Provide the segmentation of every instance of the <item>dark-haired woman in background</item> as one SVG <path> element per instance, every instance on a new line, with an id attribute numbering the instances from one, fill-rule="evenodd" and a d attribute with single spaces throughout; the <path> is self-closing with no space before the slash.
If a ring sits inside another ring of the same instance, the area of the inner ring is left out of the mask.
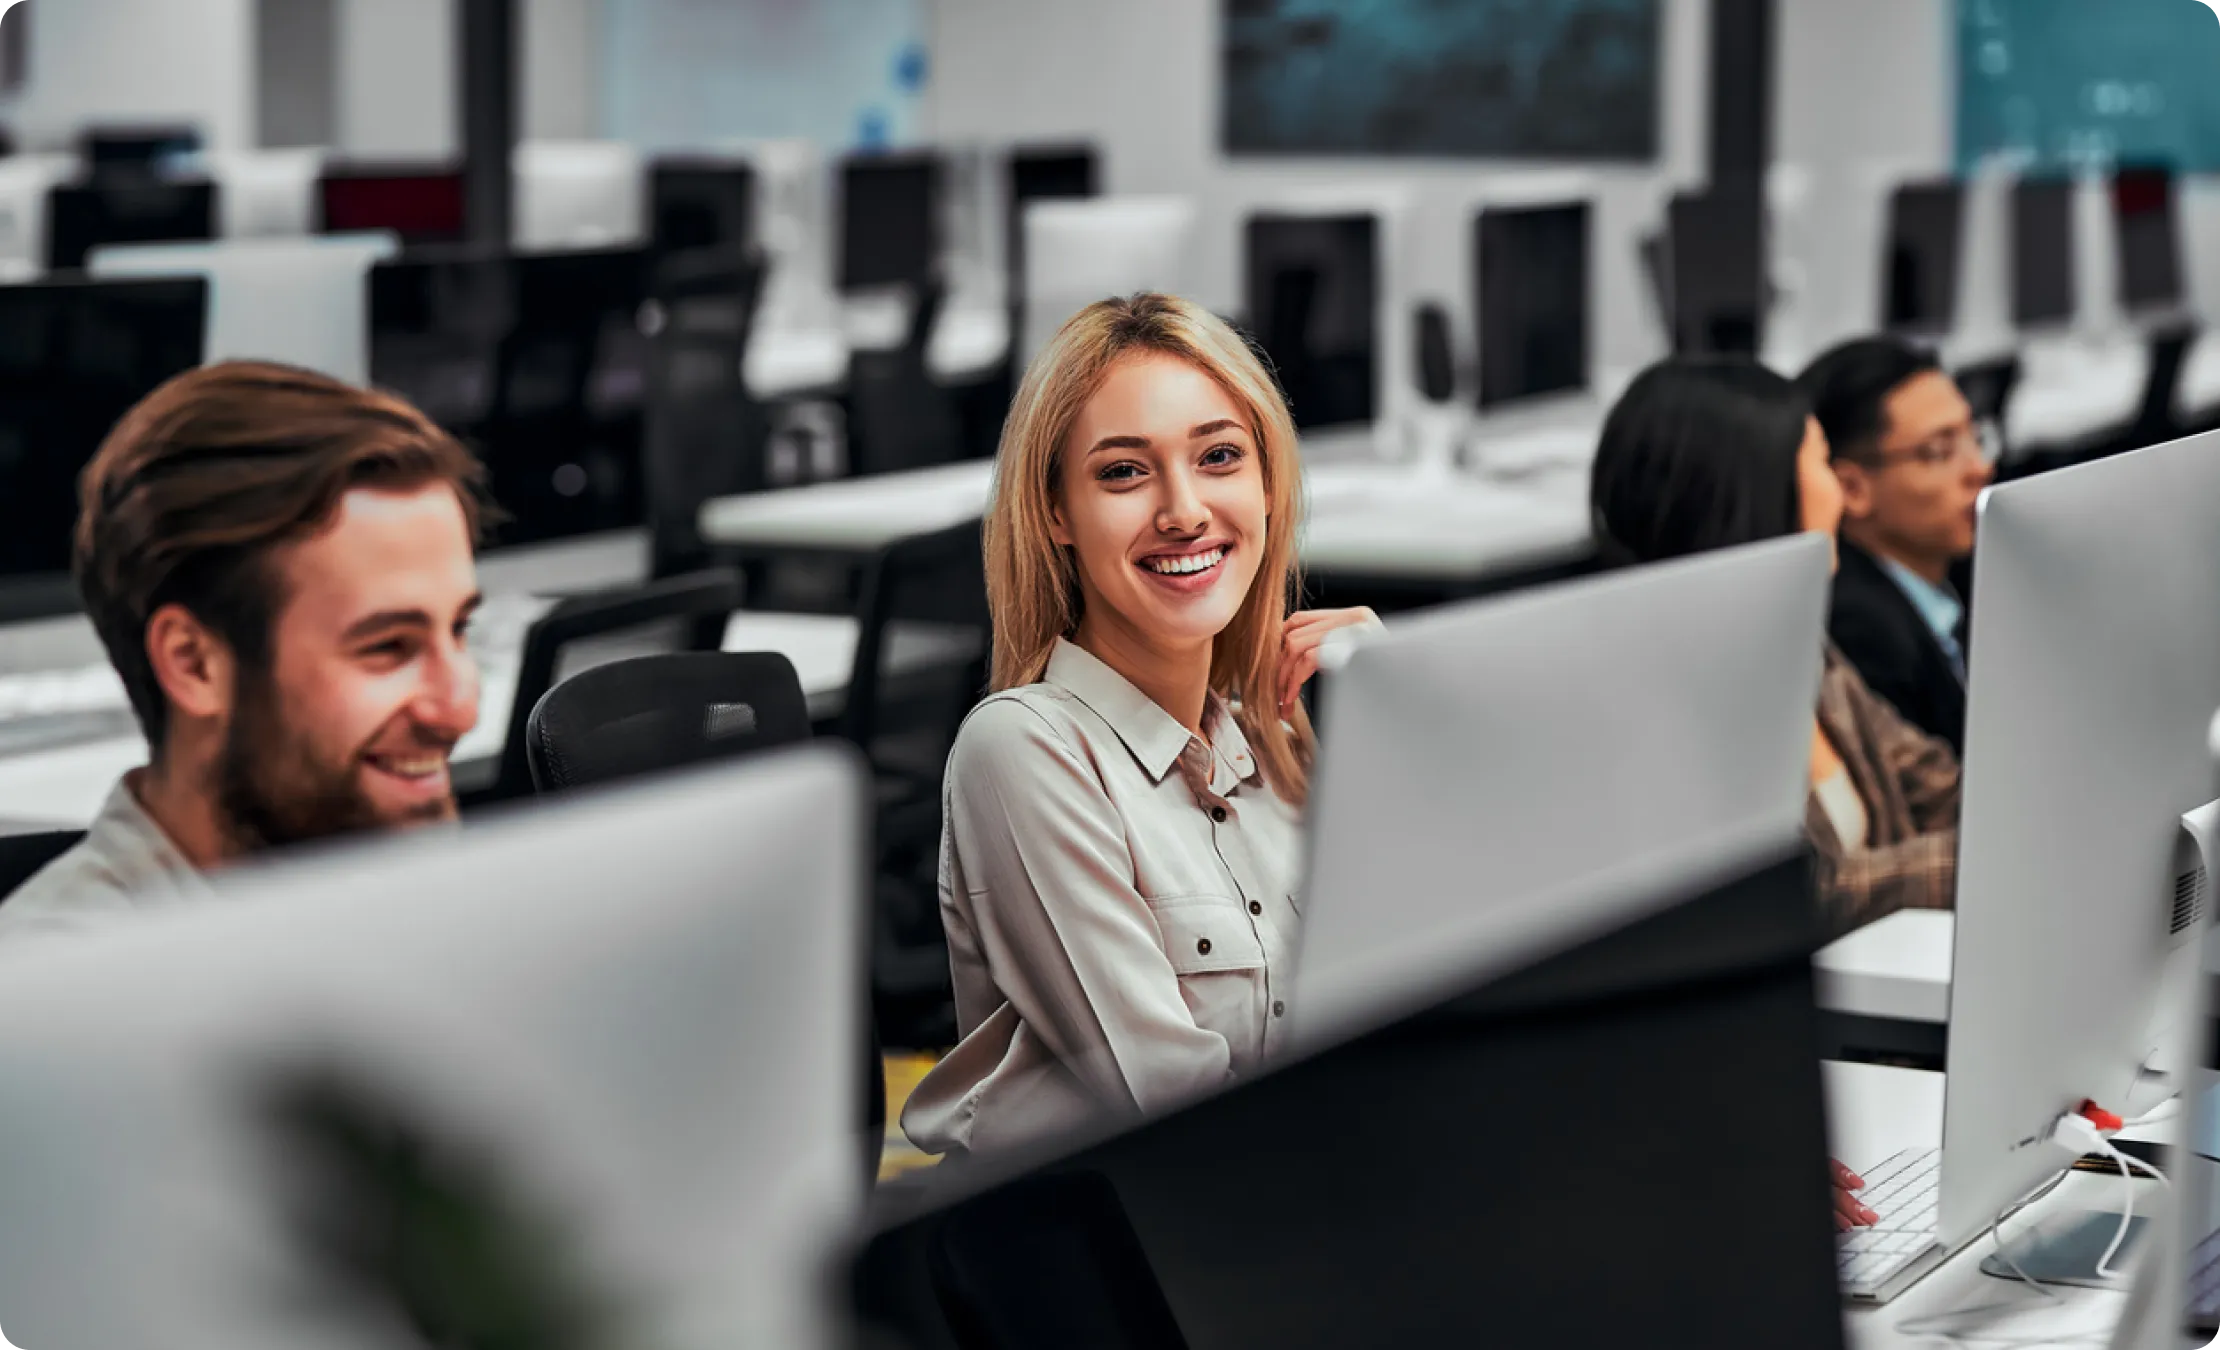
<path id="1" fill-rule="evenodd" d="M 1630 385 L 1606 419 L 1593 470 L 1591 496 L 1600 550 L 1611 563 L 1651 562 L 1805 531 L 1834 536 L 1842 514 L 1842 497 L 1823 434 L 1804 397 L 1789 380 L 1748 361 L 1672 359 L 1649 368 Z M 1814 727 L 1806 831 L 1816 852 L 1819 897 L 1830 934 L 1845 932 L 1900 908 L 1950 908 L 1954 894 L 1960 785 L 1959 766 L 1948 745 L 1920 731 L 1866 687 L 1853 666 L 1828 644 Z"/>

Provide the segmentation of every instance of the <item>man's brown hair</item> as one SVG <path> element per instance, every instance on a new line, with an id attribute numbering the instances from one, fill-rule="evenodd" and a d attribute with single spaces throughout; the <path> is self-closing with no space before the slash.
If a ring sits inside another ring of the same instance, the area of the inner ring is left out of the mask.
<path id="1" fill-rule="evenodd" d="M 72 561 L 77 588 L 157 759 L 163 753 L 169 709 L 145 647 L 150 616 L 168 604 L 179 604 L 223 640 L 249 669 L 267 665 L 272 624 L 284 601 L 282 578 L 265 566 L 272 549 L 313 535 L 332 521 L 344 493 L 361 485 L 406 490 L 442 481 L 455 489 L 475 545 L 487 514 L 483 467 L 472 453 L 406 401 L 306 370 L 272 363 L 230 362 L 189 372 L 164 383 L 128 412 L 105 439 L 82 476 Z"/>

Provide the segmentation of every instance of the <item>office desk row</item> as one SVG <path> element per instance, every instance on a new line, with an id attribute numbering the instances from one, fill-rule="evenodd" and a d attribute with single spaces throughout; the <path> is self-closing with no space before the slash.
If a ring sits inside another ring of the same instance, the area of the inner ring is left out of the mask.
<path id="1" fill-rule="evenodd" d="M 1362 459 L 1372 435 L 1305 438 L 1310 508 L 1300 555 L 1306 572 L 1358 577 L 1439 582 L 1451 588 L 1477 586 L 1501 575 L 1575 561 L 1592 553 L 1587 467 L 1593 452 L 1592 426 L 1569 425 L 1526 433 L 1517 445 L 1489 457 L 1503 467 L 1492 476 Z M 898 540 L 981 517 L 988 506 L 994 465 L 984 460 L 716 500 L 703 507 L 699 525 L 705 540 L 736 555 L 825 554 L 861 556 Z"/>
<path id="2" fill-rule="evenodd" d="M 11 829 L 81 827 L 88 823 L 121 773 L 146 762 L 145 741 L 135 733 L 48 750 L 0 758 L 0 833 Z M 734 615 L 727 626 L 724 646 L 729 651 L 779 651 L 793 661 L 815 720 L 837 715 L 844 701 L 858 639 L 854 620 L 838 616 L 743 611 Z M 483 661 L 479 721 L 453 752 L 452 772 L 458 788 L 465 790 L 489 784 L 505 742 L 518 673 L 517 652 L 490 655 Z M 888 663 L 898 670 L 908 661 L 931 659 L 930 641 L 906 647 L 897 642 Z"/>

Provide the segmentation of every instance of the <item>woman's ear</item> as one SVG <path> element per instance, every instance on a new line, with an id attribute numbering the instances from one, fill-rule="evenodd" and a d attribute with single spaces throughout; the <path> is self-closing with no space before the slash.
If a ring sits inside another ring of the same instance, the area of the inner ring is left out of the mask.
<path id="1" fill-rule="evenodd" d="M 1049 533 L 1053 543 L 1070 548 L 1074 542 L 1064 518 L 1060 503 L 1052 499 L 1049 505 Z"/>

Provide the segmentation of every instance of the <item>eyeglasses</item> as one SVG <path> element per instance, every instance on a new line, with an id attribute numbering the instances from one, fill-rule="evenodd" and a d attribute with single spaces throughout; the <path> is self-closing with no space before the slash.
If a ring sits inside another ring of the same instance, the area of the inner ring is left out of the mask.
<path id="1" fill-rule="evenodd" d="M 1902 449 L 1877 451 L 1870 459 L 1877 467 L 1892 463 L 1914 463 L 1928 467 L 1939 467 L 1954 463 L 1961 455 L 1972 453 L 1983 465 L 1994 466 L 1999 459 L 2002 443 L 2001 433 L 1992 420 L 1978 419 L 1942 432 L 1917 445 Z"/>

